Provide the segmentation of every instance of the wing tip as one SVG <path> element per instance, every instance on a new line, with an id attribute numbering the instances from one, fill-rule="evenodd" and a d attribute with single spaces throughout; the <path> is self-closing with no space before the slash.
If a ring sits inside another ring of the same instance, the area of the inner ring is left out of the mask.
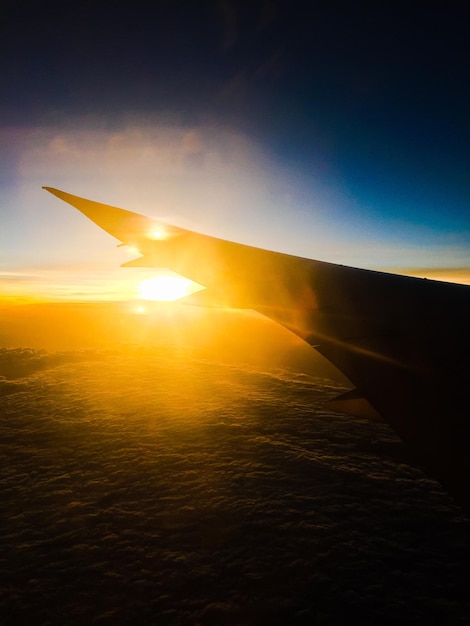
<path id="1" fill-rule="evenodd" d="M 56 196 L 60 198 L 62 195 L 66 195 L 64 191 L 63 193 L 62 191 L 52 187 L 46 186 L 42 186 L 42 190 L 43 189 Z"/>

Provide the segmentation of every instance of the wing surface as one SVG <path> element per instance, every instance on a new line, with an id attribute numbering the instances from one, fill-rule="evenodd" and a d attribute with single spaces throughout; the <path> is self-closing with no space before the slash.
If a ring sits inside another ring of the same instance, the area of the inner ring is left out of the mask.
<path id="1" fill-rule="evenodd" d="M 374 418 L 380 416 L 391 425 L 412 451 L 419 462 L 435 477 L 443 483 L 459 503 L 470 510 L 470 457 L 468 450 L 470 439 L 470 421 L 467 391 L 470 379 L 470 287 L 346 267 L 265 250 L 223 240 L 167 225 L 128 211 L 83 199 L 46 186 L 48 191 L 75 207 L 122 243 L 136 246 L 143 256 L 125 265 L 169 268 L 205 286 L 206 290 L 189 297 L 200 304 L 254 309 L 285 326 L 308 342 L 342 371 L 356 387 L 353 393 L 338 399 L 337 410 L 354 412 Z"/>

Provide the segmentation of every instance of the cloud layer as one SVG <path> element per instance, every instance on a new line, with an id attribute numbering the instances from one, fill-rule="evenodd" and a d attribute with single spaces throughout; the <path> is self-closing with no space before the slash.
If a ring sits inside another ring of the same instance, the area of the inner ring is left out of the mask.
<path id="1" fill-rule="evenodd" d="M 261 624 L 341 623 L 345 618 L 379 623 L 465 623 L 470 616 L 466 581 L 469 524 L 439 486 L 409 464 L 402 445 L 385 425 L 373 424 L 326 411 L 322 403 L 342 390 L 336 382 L 279 370 L 272 374 L 191 357 L 186 350 L 138 348 L 61 355 L 11 350 L 10 360 L 22 377 L 4 379 L 1 417 L 4 514 L 1 569 L 6 585 L 2 607 L 5 623 L 78 624 L 82 623 Z"/>

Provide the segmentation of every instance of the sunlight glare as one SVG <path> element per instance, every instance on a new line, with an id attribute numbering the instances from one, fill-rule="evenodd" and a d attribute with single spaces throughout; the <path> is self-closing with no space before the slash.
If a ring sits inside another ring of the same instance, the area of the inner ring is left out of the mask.
<path id="1" fill-rule="evenodd" d="M 178 274 L 164 274 L 141 281 L 139 285 L 139 297 L 144 300 L 165 301 L 169 302 L 177 300 L 205 288 L 200 285 Z"/>

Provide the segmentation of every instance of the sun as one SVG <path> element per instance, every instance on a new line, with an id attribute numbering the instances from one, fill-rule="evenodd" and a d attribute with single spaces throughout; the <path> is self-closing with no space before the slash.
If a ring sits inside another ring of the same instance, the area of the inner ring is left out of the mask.
<path id="1" fill-rule="evenodd" d="M 141 281 L 139 285 L 139 298 L 146 300 L 173 302 L 205 288 L 194 281 L 175 273 L 163 273 L 151 278 L 146 279 Z"/>

